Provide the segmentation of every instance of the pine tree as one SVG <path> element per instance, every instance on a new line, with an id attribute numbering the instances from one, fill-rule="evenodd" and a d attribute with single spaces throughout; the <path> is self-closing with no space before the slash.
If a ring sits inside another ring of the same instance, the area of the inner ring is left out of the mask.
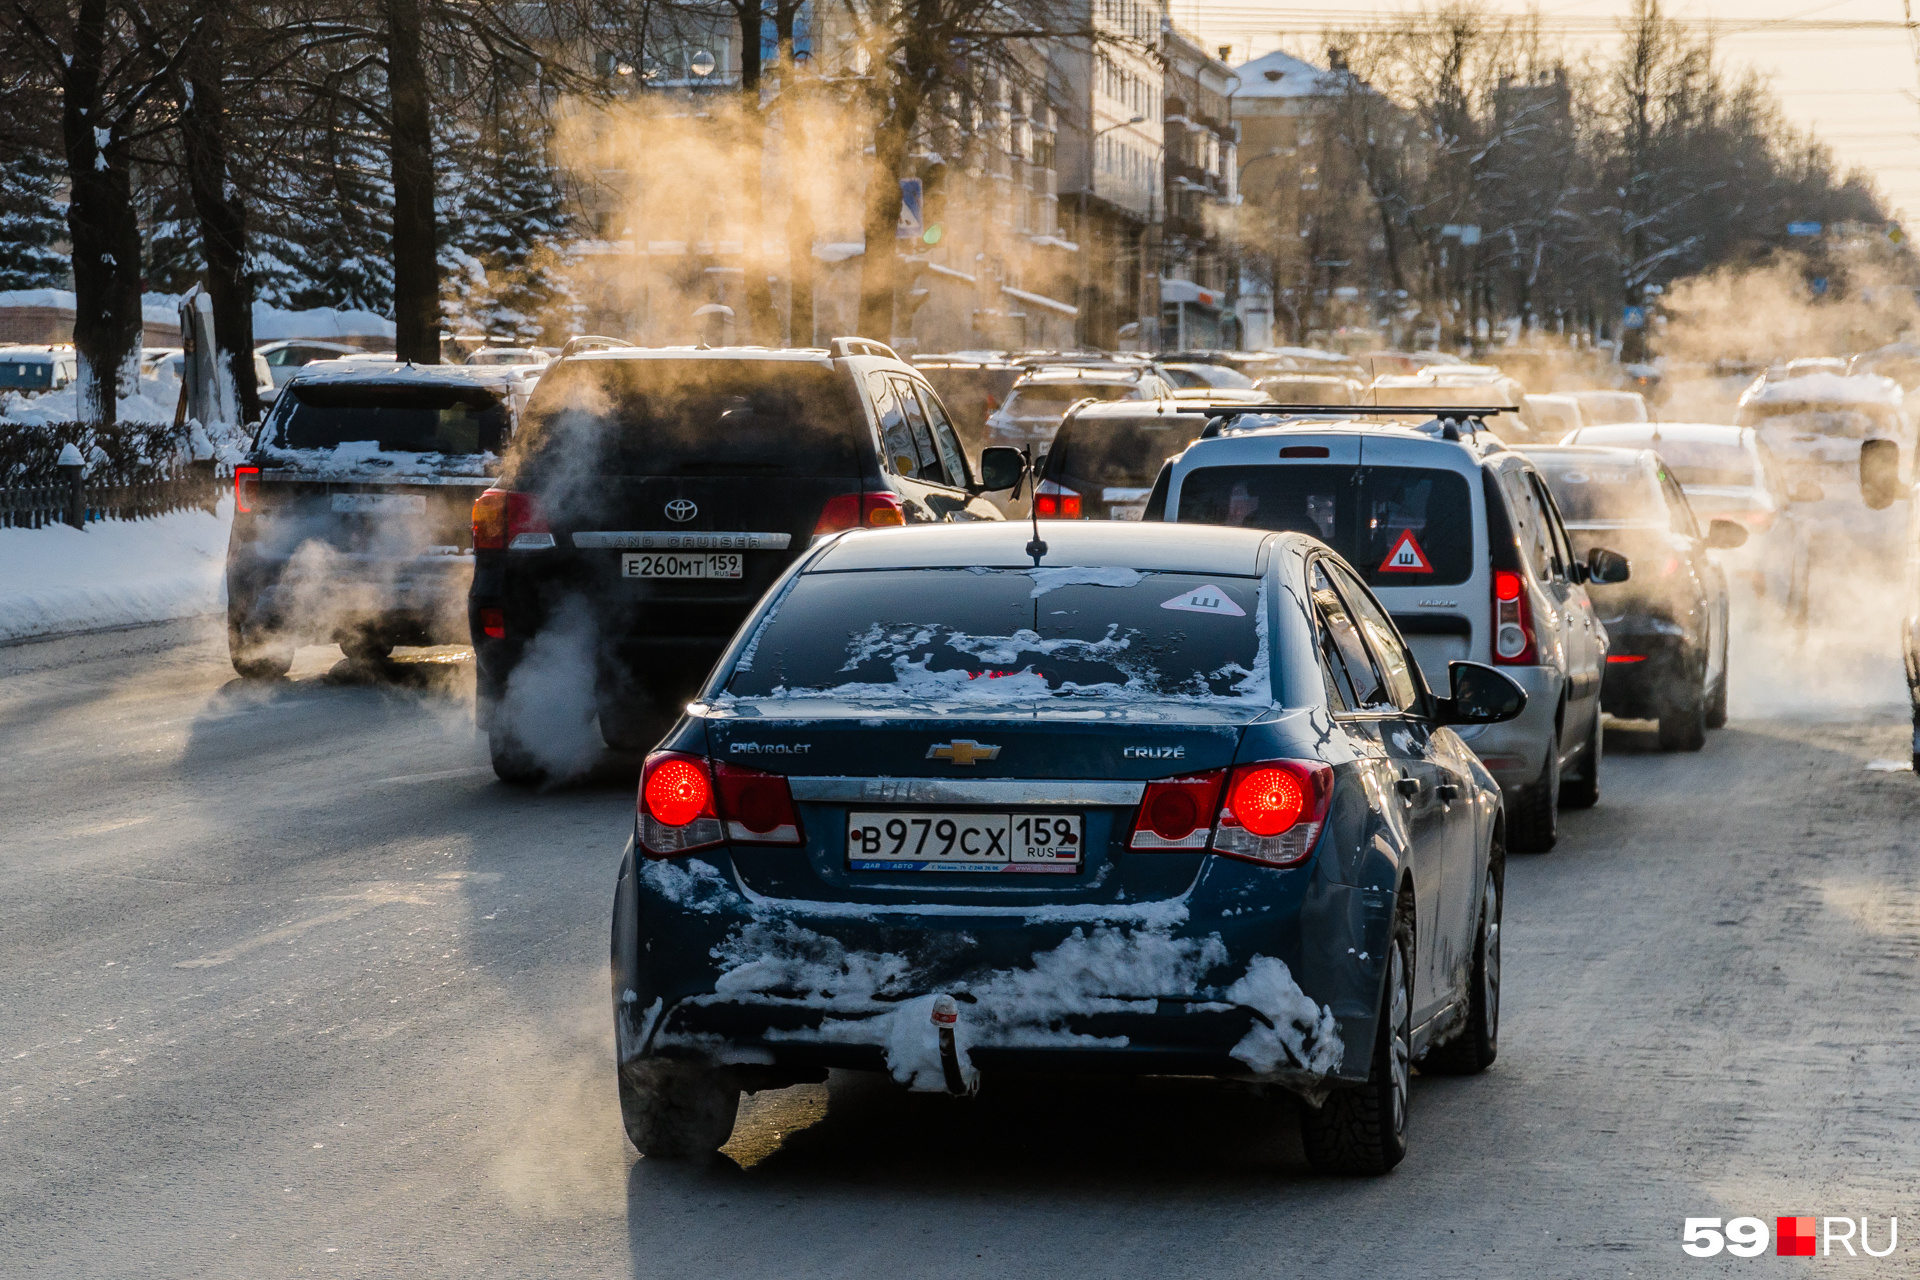
<path id="1" fill-rule="evenodd" d="M 61 171 L 59 160 L 38 148 L 28 148 L 13 156 L 0 160 L 0 290 L 70 287 L 69 258 L 57 248 L 67 237 L 64 210 L 58 199 Z"/>

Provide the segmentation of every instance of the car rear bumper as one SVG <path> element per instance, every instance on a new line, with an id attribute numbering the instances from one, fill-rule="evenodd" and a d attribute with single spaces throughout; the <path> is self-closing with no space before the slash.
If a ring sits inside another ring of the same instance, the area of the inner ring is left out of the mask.
<path id="1" fill-rule="evenodd" d="M 227 576 L 230 618 L 245 625 L 325 638 L 342 629 L 371 625 L 414 630 L 435 643 L 465 643 L 469 638 L 464 612 L 474 566 L 471 557 L 453 555 L 391 559 L 342 554 L 312 569 L 286 561 L 247 557 L 230 559 Z"/>
<path id="2" fill-rule="evenodd" d="M 619 1061 L 666 1058 L 798 1072 L 826 1067 L 885 1070 L 912 1089 L 945 1089 L 932 1004 L 943 993 L 957 1004 L 956 1045 L 969 1070 L 990 1069 L 1210 1075 L 1272 1082 L 1311 1096 L 1331 1082 L 1366 1078 L 1393 909 L 1391 894 L 1327 882 L 1313 863 L 1284 872 L 1213 857 L 1183 900 L 1102 906 L 880 907 L 759 897 L 739 891 L 723 852 L 667 862 L 634 858 L 630 850 L 622 871 L 614 918 L 613 988 Z"/>
<path id="3" fill-rule="evenodd" d="M 1608 714 L 1625 719 L 1658 719 L 1686 700 L 1691 685 L 1697 687 L 1702 677 L 1686 637 L 1665 632 L 1628 630 L 1616 626 L 1609 629 L 1611 645 L 1602 685 L 1602 709 Z"/>

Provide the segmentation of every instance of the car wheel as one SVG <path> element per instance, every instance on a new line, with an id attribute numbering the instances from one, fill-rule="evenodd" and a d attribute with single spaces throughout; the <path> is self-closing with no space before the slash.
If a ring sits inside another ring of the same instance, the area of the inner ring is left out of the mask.
<path id="1" fill-rule="evenodd" d="M 1506 813 L 1510 846 L 1516 853 L 1543 853 L 1550 851 L 1557 842 L 1557 814 L 1561 782 L 1558 759 L 1558 738 L 1556 734 L 1539 780 L 1507 802 Z"/>
<path id="2" fill-rule="evenodd" d="M 1563 780 L 1559 795 L 1559 807 L 1567 809 L 1585 809 L 1593 807 L 1600 799 L 1600 772 L 1603 756 L 1604 729 L 1600 712 L 1596 706 L 1581 773 L 1577 778 Z"/>
<path id="3" fill-rule="evenodd" d="M 487 730 L 491 766 L 499 780 L 510 785 L 530 787 L 539 785 L 547 781 L 547 772 L 508 724 L 504 723 L 497 710 Z"/>
<path id="4" fill-rule="evenodd" d="M 1411 1067 L 1411 973 L 1412 929 L 1404 904 L 1396 916 L 1369 1079 L 1364 1085 L 1334 1090 L 1318 1108 L 1303 1103 L 1301 1124 L 1303 1144 L 1309 1164 L 1318 1172 L 1380 1176 L 1395 1167 L 1406 1156 Z"/>
<path id="5" fill-rule="evenodd" d="M 1467 1024 L 1455 1038 L 1435 1049 L 1422 1059 L 1422 1070 L 1446 1075 L 1471 1075 L 1485 1070 L 1497 1058 L 1500 985 L 1500 935 L 1502 919 L 1501 851 L 1497 834 L 1490 855 L 1472 966 Z"/>
<path id="6" fill-rule="evenodd" d="M 708 1156 L 719 1150 L 730 1137 L 737 1115 L 741 1090 L 722 1072 L 672 1064 L 627 1067 L 616 1072 L 623 1125 L 630 1142 L 644 1156 L 657 1159 L 688 1159 Z"/>
<path id="7" fill-rule="evenodd" d="M 357 636 L 340 642 L 340 646 L 345 656 L 355 663 L 366 666 L 377 666 L 385 663 L 391 654 L 394 645 L 374 641 L 364 636 Z"/>
<path id="8" fill-rule="evenodd" d="M 1690 681 L 1689 686 L 1679 702 L 1663 711 L 1658 723 L 1658 737 L 1661 750 L 1671 752 L 1702 750 L 1706 740 L 1706 698 L 1703 690 Z"/>
<path id="9" fill-rule="evenodd" d="M 283 678 L 293 665 L 296 647 L 293 642 L 255 628 L 246 628 L 230 623 L 228 631 L 230 659 L 235 671 L 243 678 L 262 681 Z"/>
<path id="10" fill-rule="evenodd" d="M 1728 669 L 1725 650 L 1725 641 L 1722 641 L 1721 671 L 1707 697 L 1704 714 L 1705 729 L 1716 730 L 1724 728 L 1728 721 Z"/>
<path id="11" fill-rule="evenodd" d="M 1916 775 L 1920 775 L 1920 702 L 1916 702 L 1912 709 L 1912 764 Z"/>

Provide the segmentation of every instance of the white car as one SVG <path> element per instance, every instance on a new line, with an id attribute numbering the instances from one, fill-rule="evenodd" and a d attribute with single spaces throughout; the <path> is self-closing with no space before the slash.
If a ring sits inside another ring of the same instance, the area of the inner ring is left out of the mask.
<path id="1" fill-rule="evenodd" d="M 256 354 L 263 358 L 270 375 L 272 387 L 276 389 L 284 385 L 301 368 L 314 361 L 362 354 L 361 348 L 339 343 L 310 339 L 292 339 L 275 341 L 256 345 Z M 268 384 L 262 381 L 263 391 Z"/>
<path id="2" fill-rule="evenodd" d="M 548 353 L 538 348 L 522 347 L 483 347 L 468 355 L 463 363 L 469 366 L 544 366 L 553 359 Z"/>
<path id="3" fill-rule="evenodd" d="M 1558 808 L 1590 806 L 1598 800 L 1602 745 L 1600 693 L 1609 640 L 1590 603 L 1585 584 L 1626 581 L 1630 565 L 1613 551 L 1598 547 L 1578 559 L 1554 501 L 1535 466 L 1470 417 L 1414 427 L 1373 421 L 1282 419 L 1252 414 L 1224 427 L 1217 421 L 1160 472 L 1142 518 L 1294 531 L 1314 535 L 1345 557 L 1391 614 L 1430 688 L 1447 688 L 1455 660 L 1495 665 L 1527 691 L 1526 706 L 1518 719 L 1462 734 L 1504 790 L 1508 848 L 1542 853 L 1556 842 Z"/>
<path id="4" fill-rule="evenodd" d="M 1594 426 L 1619 423 L 1646 423 L 1650 416 L 1643 396 L 1636 392 L 1612 390 L 1577 390 L 1558 393 L 1575 401 L 1585 424 Z"/>
<path id="5" fill-rule="evenodd" d="M 1072 405 L 1086 399 L 1109 402 L 1171 400 L 1174 390 L 1150 366 L 1041 366 L 1022 376 L 1009 393 L 1006 402 L 987 418 L 987 445 L 1043 446 L 1051 442 L 1065 414 Z"/>
<path id="6" fill-rule="evenodd" d="M 1560 443 L 1654 450 L 1671 471 L 1700 520 L 1728 519 L 1747 529 L 1750 539 L 1738 549 L 1715 552 L 1729 579 L 1780 610 L 1799 629 L 1807 624 L 1812 552 L 1811 523 L 1796 505 L 1819 501 L 1825 496 L 1821 486 L 1806 480 L 1790 481 L 1772 452 L 1754 429 L 1720 424 L 1660 423 L 1595 426 L 1568 433 Z"/>

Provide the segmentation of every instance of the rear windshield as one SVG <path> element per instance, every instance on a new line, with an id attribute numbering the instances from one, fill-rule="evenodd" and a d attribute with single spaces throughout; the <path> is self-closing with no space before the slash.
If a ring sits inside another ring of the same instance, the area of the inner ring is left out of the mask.
<path id="1" fill-rule="evenodd" d="M 1078 418 L 1064 428 L 1050 450 L 1046 473 L 1124 487 L 1144 487 L 1152 485 L 1165 459 L 1185 448 L 1197 435 L 1201 424 L 1168 415 L 1119 420 Z"/>
<path id="2" fill-rule="evenodd" d="M 1739 411 L 1742 425 L 1762 424 L 1778 433 L 1850 439 L 1865 439 L 1880 428 L 1897 426 L 1898 418 L 1893 410 L 1879 406 L 1809 406 L 1805 404 L 1750 405 Z"/>
<path id="3" fill-rule="evenodd" d="M 1349 384 L 1342 381 L 1277 377 L 1260 380 L 1258 387 L 1276 402 L 1284 404 L 1337 405 L 1351 404 L 1353 399 Z"/>
<path id="4" fill-rule="evenodd" d="M 1682 486 L 1756 486 L 1762 484 L 1755 456 L 1738 443 L 1660 440 L 1648 444 L 1657 450 L 1663 462 Z"/>
<path id="5" fill-rule="evenodd" d="M 1271 701 L 1259 583 L 1252 578 L 1094 568 L 991 569 L 974 567 L 807 574 L 799 579 L 760 628 L 725 685 L 737 697 L 830 697 L 860 701 L 923 700 L 991 704 L 1040 699 L 1165 697 Z"/>
<path id="6" fill-rule="evenodd" d="M 609 359 L 565 361 L 543 374 L 527 411 L 528 459 L 535 467 L 581 466 L 598 475 L 771 475 L 846 477 L 858 475 L 856 443 L 869 428 L 842 375 L 827 366 L 781 361 L 727 360 Z"/>
<path id="7" fill-rule="evenodd" d="M 1637 462 L 1625 465 L 1584 460 L 1559 460 L 1537 455 L 1533 459 L 1567 522 L 1626 521 L 1666 524 L 1668 517 L 1660 486 L 1655 476 Z"/>
<path id="8" fill-rule="evenodd" d="M 1473 529 L 1471 499 L 1467 479 L 1451 471 L 1417 468 L 1269 464 L 1260 466 L 1200 468 L 1188 474 L 1180 490 L 1177 520 L 1308 533 L 1328 544 L 1358 570 L 1369 585 L 1381 587 L 1448 585 L 1466 582 L 1473 572 Z"/>
<path id="9" fill-rule="evenodd" d="M 1102 401 L 1114 401 L 1129 398 L 1135 386 L 1075 382 L 1018 387 L 1009 403 L 1008 412 L 1017 414 L 1026 408 L 1055 413 L 1063 412 L 1066 407 L 1083 399 L 1091 398 Z"/>
<path id="10" fill-rule="evenodd" d="M 296 383 L 284 389 L 272 424 L 272 445 L 279 448 L 331 450 L 339 445 L 373 441 L 382 452 L 461 454 L 502 453 L 509 434 L 509 413 L 497 394 L 480 387 L 417 385 L 333 385 Z"/>

